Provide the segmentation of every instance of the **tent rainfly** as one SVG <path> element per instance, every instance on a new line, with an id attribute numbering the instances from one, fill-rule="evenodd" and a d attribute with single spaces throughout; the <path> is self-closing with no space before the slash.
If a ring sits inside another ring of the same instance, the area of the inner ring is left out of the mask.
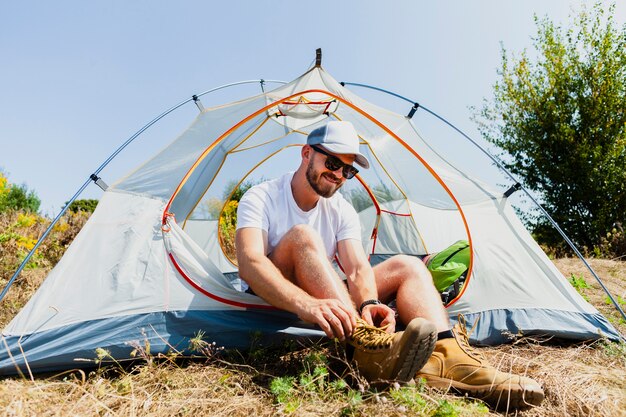
<path id="1" fill-rule="evenodd" d="M 477 344 L 505 343 L 511 335 L 548 335 L 573 340 L 620 337 L 615 328 L 571 287 L 522 225 L 503 192 L 477 180 L 472 173 L 460 170 L 419 133 L 411 117 L 389 111 L 363 100 L 316 65 L 300 77 L 273 90 L 236 102 L 202 110 L 187 130 L 164 149 L 106 189 L 94 213 L 60 261 L 20 313 L 4 328 L 0 345 L 0 375 L 63 370 L 93 364 L 97 348 L 105 349 L 117 361 L 129 359 L 136 344 L 150 343 L 151 353 L 188 350 L 190 338 L 203 330 L 205 340 L 227 348 L 248 348 L 251 342 L 274 343 L 284 338 L 323 337 L 322 331 L 290 314 L 276 309 L 254 295 L 242 292 L 228 230 L 218 222 L 237 187 L 267 179 L 297 166 L 299 151 L 310 131 L 332 119 L 352 121 L 361 139 L 361 149 L 373 166 L 345 184 L 342 193 L 354 205 L 361 218 L 363 246 L 374 257 L 400 253 L 420 255 L 436 252 L 461 239 L 471 242 L 470 270 L 461 292 L 446 306 L 452 320 L 463 313 L 469 324 L 477 324 L 470 339 Z"/>

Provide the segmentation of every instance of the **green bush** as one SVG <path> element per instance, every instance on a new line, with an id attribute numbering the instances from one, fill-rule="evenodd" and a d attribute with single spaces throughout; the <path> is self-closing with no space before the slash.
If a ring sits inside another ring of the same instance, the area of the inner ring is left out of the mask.
<path id="1" fill-rule="evenodd" d="M 11 210 L 16 211 L 20 210 L 31 213 L 37 213 L 39 209 L 41 202 L 39 198 L 33 190 L 29 190 L 25 184 L 19 185 L 9 183 L 7 177 L 4 173 L 0 172 L 0 213 L 9 211 Z"/>
<path id="2" fill-rule="evenodd" d="M 74 213 L 81 211 L 91 213 L 93 213 L 95 210 L 99 201 L 96 199 L 80 199 L 72 202 L 69 207 L 68 210 Z M 67 205 L 67 201 L 65 204 Z"/>
<path id="3" fill-rule="evenodd" d="M 537 194 L 545 208 L 576 245 L 588 254 L 616 257 L 625 255 L 626 240 L 622 237 L 606 234 L 626 221 L 626 192 L 624 170 L 626 162 L 626 25 L 615 20 L 615 4 L 608 6 L 598 1 L 590 10 L 583 8 L 566 28 L 546 18 L 536 17 L 537 33 L 534 39 L 534 51 L 514 54 L 502 49 L 502 62 L 491 100 L 485 100 L 482 110 L 474 114 L 483 138 L 499 148 L 503 164 L 514 174 L 520 177 L 527 188 Z M 572 252 L 558 233 L 539 212 L 535 210 L 526 220 L 540 244 L 551 247 L 558 257 Z"/>

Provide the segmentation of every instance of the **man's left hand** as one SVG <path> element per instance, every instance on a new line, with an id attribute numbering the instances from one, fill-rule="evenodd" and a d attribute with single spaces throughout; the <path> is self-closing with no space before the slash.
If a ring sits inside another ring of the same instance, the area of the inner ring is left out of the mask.
<path id="1" fill-rule="evenodd" d="M 374 326 L 381 327 L 388 326 L 384 329 L 388 333 L 395 333 L 395 312 L 385 304 L 372 304 L 364 307 L 361 313 L 362 318 L 369 324 Z"/>

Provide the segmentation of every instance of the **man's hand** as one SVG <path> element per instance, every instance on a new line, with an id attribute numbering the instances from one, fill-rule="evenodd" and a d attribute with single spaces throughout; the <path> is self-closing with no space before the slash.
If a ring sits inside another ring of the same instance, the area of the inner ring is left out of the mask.
<path id="1" fill-rule="evenodd" d="M 385 304 L 371 304 L 364 307 L 361 313 L 362 318 L 369 324 L 379 327 L 387 326 L 385 330 L 388 333 L 394 333 L 396 324 L 394 311 Z"/>
<path id="2" fill-rule="evenodd" d="M 356 325 L 357 316 L 355 311 L 351 310 L 338 300 L 334 299 L 318 299 L 312 298 L 301 310 L 298 316 L 305 321 L 317 324 L 326 334 L 330 338 L 336 337 L 342 341 L 348 336 L 352 335 L 353 330 Z"/>

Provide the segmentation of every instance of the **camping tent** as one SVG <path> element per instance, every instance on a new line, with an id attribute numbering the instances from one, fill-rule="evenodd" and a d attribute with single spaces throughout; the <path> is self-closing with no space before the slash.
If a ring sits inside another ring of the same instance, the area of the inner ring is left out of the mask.
<path id="1" fill-rule="evenodd" d="M 149 342 L 151 353 L 187 350 L 190 339 L 203 330 L 205 339 L 224 347 L 247 348 L 253 338 L 257 343 L 274 342 L 285 338 L 322 336 L 322 332 L 287 313 L 275 309 L 256 296 L 241 291 L 227 220 L 232 194 L 243 185 L 275 177 L 289 168 L 295 169 L 308 132 L 329 120 L 351 120 L 360 136 L 362 153 L 371 161 L 372 169 L 364 170 L 341 190 L 361 216 L 364 248 L 372 255 L 403 253 L 420 255 L 439 251 L 460 238 L 470 241 L 472 250 L 470 270 L 462 291 L 447 307 L 452 320 L 462 313 L 470 324 L 478 322 L 471 339 L 475 342 L 496 345 L 512 335 L 546 334 L 569 339 L 619 338 L 617 331 L 571 287 L 523 227 L 503 193 L 475 179 L 471 172 L 461 171 L 419 133 L 410 117 L 390 112 L 360 98 L 317 65 L 298 78 L 273 90 L 233 103 L 202 110 L 189 127 L 169 145 L 107 189 L 91 218 L 31 300 L 3 331 L 0 347 L 0 375 L 29 367 L 32 372 L 58 370 L 81 366 L 96 357 L 96 348 L 104 349 L 116 360 L 128 359 L 135 346 Z"/>

